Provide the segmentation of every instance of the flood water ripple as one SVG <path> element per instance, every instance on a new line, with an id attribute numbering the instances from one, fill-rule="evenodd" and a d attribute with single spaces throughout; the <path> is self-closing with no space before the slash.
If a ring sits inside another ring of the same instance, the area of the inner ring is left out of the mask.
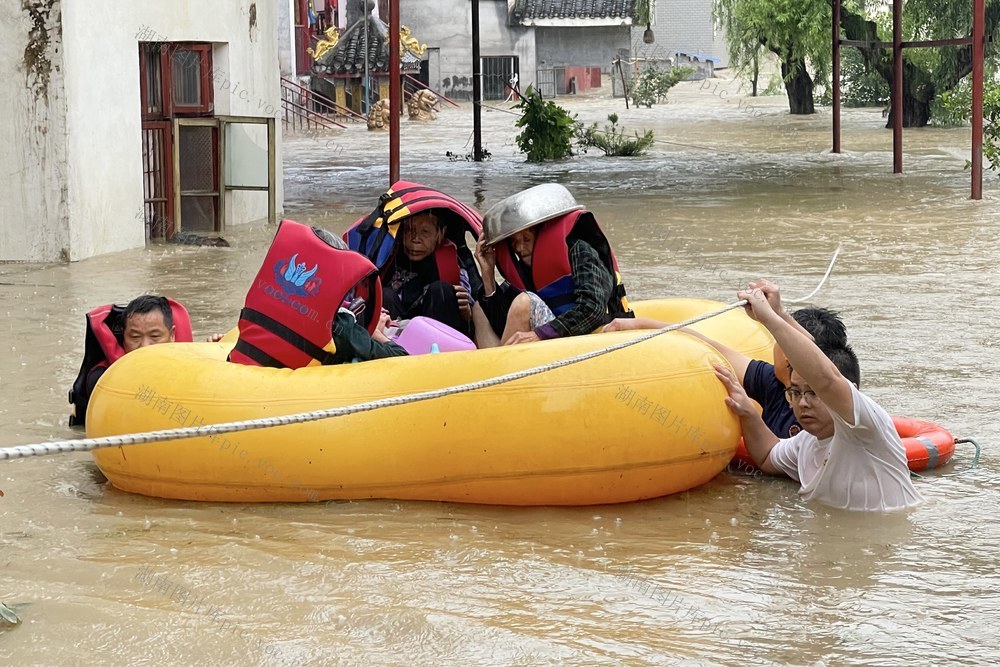
<path id="1" fill-rule="evenodd" d="M 960 444 L 953 463 L 914 482 L 927 503 L 903 515 L 855 515 L 803 503 L 788 480 L 724 474 L 692 492 L 646 502 L 594 508 L 514 508 L 386 501 L 253 505 L 174 502 L 125 494 L 103 484 L 86 453 L 0 462 L 0 600 L 17 609 L 22 626 L 0 626 L 0 663 L 21 665 L 106 664 L 358 664 L 691 665 L 988 664 L 1000 662 L 995 626 L 1000 618 L 998 428 L 998 182 L 988 174 L 984 202 L 968 200 L 968 129 L 906 131 L 905 174 L 891 175 L 891 138 L 877 109 L 845 111 L 843 155 L 829 154 L 829 110 L 810 118 L 790 118 L 777 97 L 753 100 L 753 114 L 691 83 L 673 90 L 670 105 L 625 111 L 617 100 L 570 100 L 582 121 L 601 121 L 613 109 L 627 129 L 653 128 L 659 141 L 647 158 L 623 159 L 586 155 L 553 165 L 528 165 L 516 154 L 514 116 L 496 110 L 483 113 L 490 163 L 449 162 L 444 152 L 469 152 L 470 109 L 446 110 L 435 124 L 403 124 L 403 176 L 450 192 L 481 210 L 524 187 L 553 180 L 563 183 L 596 214 L 612 240 L 632 297 L 695 296 L 731 301 L 738 286 L 761 275 L 775 278 L 789 297 L 811 292 L 839 244 L 843 249 L 829 283 L 813 302 L 840 311 L 862 363 L 863 388 L 892 413 L 935 421 L 984 445 L 980 464 L 972 469 L 972 446 Z M 158 245 L 67 265 L 0 264 L 0 425 L 5 445 L 75 437 L 66 426 L 65 393 L 79 365 L 86 310 L 147 291 L 170 294 L 188 305 L 197 337 L 231 328 L 274 229 L 258 224 L 225 231 L 231 249 Z M 344 151 L 323 151 L 329 140 L 288 137 L 284 144 L 286 216 L 340 230 L 371 209 L 387 182 L 385 137 L 356 125 L 332 137 Z"/>

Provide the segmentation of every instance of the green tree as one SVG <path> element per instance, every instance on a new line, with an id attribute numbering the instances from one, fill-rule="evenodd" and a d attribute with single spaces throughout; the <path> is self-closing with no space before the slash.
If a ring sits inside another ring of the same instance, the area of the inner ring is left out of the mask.
<path id="1" fill-rule="evenodd" d="M 790 114 L 812 114 L 815 110 L 813 96 L 815 79 L 826 81 L 831 59 L 830 45 L 831 13 L 829 0 L 715 0 L 713 12 L 726 33 L 731 66 L 739 70 L 756 72 L 762 48 L 775 54 L 780 62 L 781 73 L 788 98 Z M 808 70 L 811 65 L 813 74 Z"/>
<path id="2" fill-rule="evenodd" d="M 572 145 L 577 123 L 567 111 L 553 102 L 544 100 L 539 92 L 529 85 L 517 107 L 523 110 L 523 114 L 514 125 L 524 129 L 515 137 L 519 148 L 525 154 L 529 162 L 539 162 L 563 159 L 572 156 Z"/>
<path id="3" fill-rule="evenodd" d="M 942 93 L 954 89 L 972 70 L 972 46 L 952 47 L 909 49 L 904 51 L 903 74 L 903 127 L 922 127 L 930 121 L 934 99 Z M 970 35 L 972 28 L 972 2 L 964 0 L 907 0 L 902 25 L 904 40 L 950 39 Z M 884 6 L 873 0 L 856 0 L 841 7 L 842 37 L 870 42 L 891 40 L 891 17 L 887 16 Z M 892 49 L 872 46 L 859 49 L 868 68 L 878 73 L 888 84 L 892 84 Z M 986 7 L 985 31 L 987 35 L 995 33 L 1000 25 L 1000 0 L 987 0 Z M 995 48 L 988 48 L 987 59 L 996 62 Z M 894 119 L 891 111 L 886 126 L 891 127 Z"/>
<path id="4" fill-rule="evenodd" d="M 792 113 L 813 113 L 813 81 L 826 82 L 829 77 L 831 46 L 831 12 L 829 0 L 715 0 L 714 12 L 726 31 L 732 67 L 745 70 L 750 67 L 759 48 L 764 47 L 778 56 Z M 972 70 L 972 46 L 910 49 L 904 51 L 903 127 L 921 127 L 930 121 L 934 97 L 953 88 Z M 891 41 L 891 13 L 886 3 L 880 0 L 844 0 L 841 9 L 842 38 L 863 41 L 873 46 L 859 48 L 865 66 L 857 71 L 859 76 L 875 73 L 889 86 L 892 81 L 892 50 L 874 43 Z M 905 41 L 946 39 L 970 35 L 972 26 L 972 0 L 907 0 L 903 17 L 903 37 Z M 985 34 L 994 34 L 1000 26 L 1000 0 L 987 0 Z M 995 47 L 990 47 L 987 57 L 995 60 L 997 56 Z M 890 112 L 886 127 L 891 127 L 894 120 Z M 853 72 L 845 71 L 842 76 L 853 76 Z M 845 52 L 853 47 L 841 47 Z"/>

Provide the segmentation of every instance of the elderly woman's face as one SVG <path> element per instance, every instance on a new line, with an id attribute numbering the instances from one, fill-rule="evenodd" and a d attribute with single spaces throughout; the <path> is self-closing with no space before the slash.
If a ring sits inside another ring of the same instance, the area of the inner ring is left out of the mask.
<path id="1" fill-rule="evenodd" d="M 511 245 L 513 250 L 520 260 L 527 266 L 531 266 L 533 251 L 537 235 L 534 228 L 529 228 L 515 233 L 511 238 Z"/>
<path id="2" fill-rule="evenodd" d="M 443 239 L 444 232 L 433 215 L 416 215 L 403 223 L 403 245 L 405 254 L 410 260 L 419 261 L 431 255 Z"/>

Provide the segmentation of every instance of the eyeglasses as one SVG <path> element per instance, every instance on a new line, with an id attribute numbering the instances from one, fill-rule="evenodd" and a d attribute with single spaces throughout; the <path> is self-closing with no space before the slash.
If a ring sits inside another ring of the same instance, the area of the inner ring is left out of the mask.
<path id="1" fill-rule="evenodd" d="M 789 387 L 784 392 L 789 403 L 793 404 L 799 402 L 802 398 L 806 399 L 807 403 L 812 404 L 817 401 L 817 394 L 813 391 L 809 390 L 805 391 L 801 391 L 795 388 Z"/>

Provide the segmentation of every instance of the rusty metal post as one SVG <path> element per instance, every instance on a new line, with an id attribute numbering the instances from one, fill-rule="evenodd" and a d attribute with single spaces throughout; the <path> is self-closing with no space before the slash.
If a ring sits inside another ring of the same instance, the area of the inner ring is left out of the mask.
<path id="1" fill-rule="evenodd" d="M 399 0 L 389 0 L 389 104 L 390 108 L 389 135 L 389 186 L 400 179 L 400 116 L 402 109 L 401 80 L 400 71 L 400 29 Z"/>
<path id="2" fill-rule="evenodd" d="M 832 153 L 841 153 L 841 94 L 840 85 L 841 81 L 840 54 L 840 18 L 841 0 L 834 0 L 833 4 L 832 27 L 832 70 L 833 98 L 832 103 L 833 122 Z"/>
<path id="3" fill-rule="evenodd" d="M 891 102 L 893 119 L 893 173 L 902 173 L 903 169 L 902 160 L 903 91 L 903 60 L 902 37 L 902 0 L 893 0 L 893 85 Z"/>
<path id="4" fill-rule="evenodd" d="M 983 117 L 984 70 L 985 36 L 985 0 L 973 0 L 973 23 L 972 46 L 973 57 L 972 112 L 972 142 L 971 169 L 972 173 L 971 198 L 977 200 L 982 199 Z"/>

